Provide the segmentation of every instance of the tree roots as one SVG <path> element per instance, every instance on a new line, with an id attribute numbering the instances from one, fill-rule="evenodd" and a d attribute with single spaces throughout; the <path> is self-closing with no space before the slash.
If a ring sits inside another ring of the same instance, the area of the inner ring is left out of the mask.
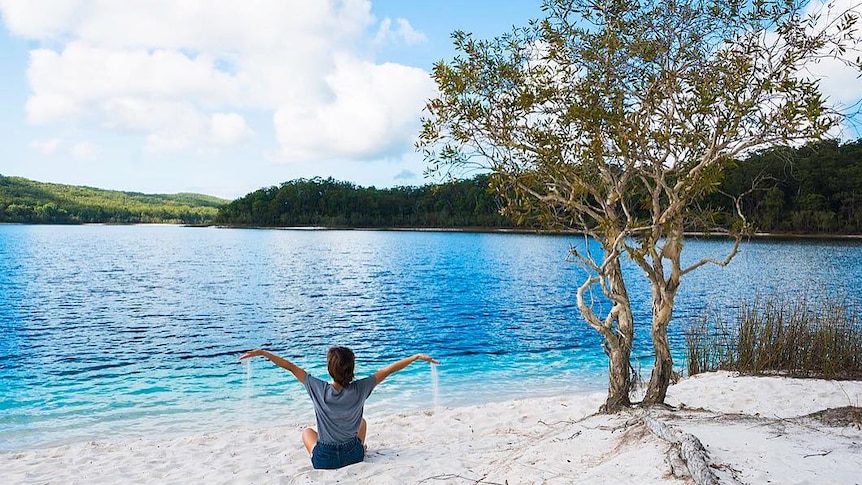
<path id="1" fill-rule="evenodd" d="M 692 434 L 683 432 L 649 415 L 643 415 L 641 419 L 652 434 L 663 440 L 673 444 L 672 450 L 669 454 L 669 461 L 675 476 L 682 473 L 682 464 L 687 468 L 688 474 L 697 485 L 719 485 L 720 481 L 711 469 L 707 451 L 699 439 Z"/>

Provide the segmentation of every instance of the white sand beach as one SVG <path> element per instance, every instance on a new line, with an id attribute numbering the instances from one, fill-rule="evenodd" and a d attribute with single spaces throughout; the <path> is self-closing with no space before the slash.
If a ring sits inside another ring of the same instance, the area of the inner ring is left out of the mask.
<path id="1" fill-rule="evenodd" d="M 314 471 L 299 440 L 300 429 L 313 423 L 274 423 L 273 428 L 235 431 L 161 440 L 155 437 L 130 441 L 104 440 L 36 450 L 0 453 L 0 482 L 7 484 L 66 484 L 175 483 L 194 484 L 249 483 L 492 484 L 548 483 L 553 484 L 587 483 L 614 484 L 691 483 L 690 479 L 673 475 L 675 447 L 652 434 L 643 423 L 641 409 L 610 416 L 594 414 L 604 399 L 603 392 L 501 402 L 390 415 L 369 415 L 368 454 L 366 462 L 333 471 Z M 828 423 L 806 415 L 826 409 L 862 405 L 862 383 L 763 377 L 741 377 L 729 372 L 702 374 L 671 386 L 666 403 L 680 409 L 652 410 L 648 414 L 684 432 L 693 434 L 706 446 L 711 470 L 722 483 L 765 484 L 862 484 L 862 434 L 858 410 L 849 410 Z"/>

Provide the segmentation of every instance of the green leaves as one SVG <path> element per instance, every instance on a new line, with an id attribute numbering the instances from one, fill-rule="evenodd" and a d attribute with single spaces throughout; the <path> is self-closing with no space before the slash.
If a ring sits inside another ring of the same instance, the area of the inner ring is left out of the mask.
<path id="1" fill-rule="evenodd" d="M 596 238 L 604 250 L 601 256 L 578 254 L 577 259 L 590 274 L 577 295 L 596 284 L 616 309 L 605 320 L 611 325 L 616 314 L 630 312 L 624 282 L 612 274 L 623 254 L 629 255 L 653 285 L 653 335 L 664 335 L 681 276 L 706 264 L 726 265 L 735 256 L 742 234 L 750 230 L 741 195 L 752 192 L 744 186 L 731 196 L 733 217 L 721 222 L 736 235 L 734 247 L 723 260 L 706 258 L 684 269 L 680 264 L 684 228 L 717 216 L 707 197 L 717 194 L 730 161 L 769 146 L 821 139 L 839 120 L 807 70 L 818 60 L 856 50 L 858 42 L 854 15 L 848 13 L 835 23 L 803 18 L 805 3 L 791 0 L 546 0 L 542 6 L 545 17 L 492 40 L 477 40 L 461 32 L 452 35 L 459 56 L 434 68 L 440 96 L 432 101 L 417 145 L 434 173 L 454 173 L 478 169 L 491 171 L 491 184 L 505 202 L 504 211 L 523 222 L 532 221 L 552 229 L 574 229 Z M 589 307 L 579 304 L 580 310 L 595 329 L 604 328 Z M 664 396 L 652 385 L 646 396 Z"/>
<path id="2" fill-rule="evenodd" d="M 444 166 L 447 173 L 483 168 L 509 178 L 513 187 L 530 173 L 529 189 L 518 193 L 547 205 L 543 218 L 569 222 L 583 230 L 615 224 L 618 230 L 635 224 L 624 197 L 610 197 L 613 192 L 653 192 L 657 205 L 654 223 L 668 220 L 667 210 L 678 211 L 712 189 L 724 162 L 759 147 L 819 138 L 839 122 L 815 82 L 806 77 L 806 64 L 832 52 L 839 53 L 856 44 L 855 14 L 841 15 L 838 29 L 814 31 L 811 19 L 802 20 L 802 4 L 793 1 L 741 0 L 726 1 L 668 0 L 645 3 L 604 0 L 548 0 L 542 5 L 546 16 L 492 40 L 478 40 L 463 31 L 452 34 L 459 56 L 435 66 L 433 75 L 441 94 L 430 102 L 417 146 L 435 173 Z M 528 206 L 534 215 L 541 207 L 510 199 L 515 208 Z"/>

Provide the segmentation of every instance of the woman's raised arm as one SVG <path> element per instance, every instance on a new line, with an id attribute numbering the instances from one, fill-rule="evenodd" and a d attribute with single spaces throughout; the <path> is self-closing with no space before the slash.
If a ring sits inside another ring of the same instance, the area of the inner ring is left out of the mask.
<path id="1" fill-rule="evenodd" d="M 381 369 L 373 374 L 378 384 L 391 374 L 399 371 L 405 368 L 417 360 L 421 360 L 429 362 L 433 364 L 439 364 L 439 362 L 426 354 L 416 354 L 412 356 L 401 360 Z"/>
<path id="2" fill-rule="evenodd" d="M 305 383 L 307 374 L 305 370 L 297 366 L 288 360 L 270 352 L 262 349 L 255 349 L 244 354 L 239 358 L 241 360 L 257 356 L 263 357 L 275 364 L 291 372 L 297 380 L 304 384 Z"/>

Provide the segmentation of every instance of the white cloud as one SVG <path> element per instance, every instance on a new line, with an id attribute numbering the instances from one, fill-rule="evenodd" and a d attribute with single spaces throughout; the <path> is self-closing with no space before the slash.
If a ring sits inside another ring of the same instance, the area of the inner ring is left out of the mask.
<path id="1" fill-rule="evenodd" d="M 6 25 L 14 34 L 33 39 L 65 42 L 72 38 L 93 45 L 130 49 L 138 48 L 219 52 L 242 52 L 299 47 L 292 42 L 310 35 L 332 43 L 348 40 L 362 33 L 374 21 L 369 0 L 262 0 L 240 3 L 233 0 L 149 0 L 145 2 L 122 2 L 111 0 L 0 0 L 0 5 Z"/>
<path id="2" fill-rule="evenodd" d="M 826 97 L 829 108 L 850 117 L 826 133 L 828 137 L 845 138 L 856 138 L 853 127 L 855 115 L 851 112 L 859 101 L 862 90 L 862 79 L 858 78 L 859 72 L 847 63 L 852 61 L 860 54 L 859 45 L 854 45 L 851 39 L 845 39 L 847 51 L 842 54 L 833 51 L 834 45 L 827 45 L 815 58 L 806 61 L 798 75 L 802 78 L 819 81 L 821 93 Z M 810 23 L 808 29 L 810 34 L 826 31 L 830 34 L 836 34 L 840 19 L 845 13 L 854 12 L 858 17 L 862 12 L 857 0 L 813 0 L 805 6 L 801 17 Z M 783 42 L 776 32 L 772 31 L 763 36 L 763 41 L 766 46 L 779 45 Z"/>
<path id="3" fill-rule="evenodd" d="M 407 181 L 416 180 L 418 177 L 416 173 L 408 169 L 403 169 L 393 177 L 394 180 L 399 181 Z"/>
<path id="4" fill-rule="evenodd" d="M 55 154 L 62 142 L 62 140 L 58 138 L 52 138 L 45 140 L 35 140 L 31 142 L 31 147 L 45 155 Z"/>
<path id="5" fill-rule="evenodd" d="M 96 99 L 112 98 L 122 96 L 143 96 L 155 99 L 189 99 L 200 103 L 236 101 L 242 83 L 233 76 L 215 69 L 213 58 L 204 54 L 191 57 L 176 51 L 159 50 L 149 51 L 143 49 L 125 50 L 97 47 L 78 42 L 71 42 L 60 54 L 48 49 L 31 50 L 28 76 L 35 98 L 46 93 L 86 102 Z"/>
<path id="6" fill-rule="evenodd" d="M 80 8 L 82 2 L 73 0 L 45 0 L 38 2 L 15 0 L 0 0 L 0 11 L 2 11 L 4 21 L 12 33 L 35 39 L 59 36 L 66 32 L 68 25 L 72 22 Z"/>
<path id="7" fill-rule="evenodd" d="M 862 90 L 862 79 L 859 79 L 859 73 L 842 62 L 835 59 L 828 59 L 820 62 L 813 66 L 811 70 L 816 78 L 820 79 L 821 90 L 828 96 L 830 101 L 841 108 L 849 106 L 858 101 Z"/>
<path id="8" fill-rule="evenodd" d="M 393 42 L 404 42 L 405 44 L 410 45 L 423 42 L 427 40 L 424 34 L 415 30 L 407 20 L 402 18 L 397 18 L 394 22 L 398 25 L 394 31 L 392 28 L 392 19 L 387 17 L 381 22 L 375 37 L 375 43 L 382 44 Z"/>
<path id="9" fill-rule="evenodd" d="M 91 159 L 100 154 L 101 150 L 99 146 L 90 142 L 84 141 L 85 142 L 80 142 L 74 145 L 70 148 L 70 153 L 74 158 L 81 159 Z"/>
<path id="10" fill-rule="evenodd" d="M 848 49 L 844 54 L 833 57 L 826 57 L 808 65 L 808 70 L 812 78 L 820 79 L 821 91 L 828 96 L 830 101 L 841 109 L 846 107 L 858 101 L 862 90 L 862 80 L 858 79 L 859 73 L 855 69 L 847 65 L 847 61 L 853 61 L 860 53 L 859 46 L 851 45 L 849 41 L 846 46 Z M 806 15 L 814 16 L 817 20 L 814 26 L 815 30 L 826 29 L 830 32 L 836 32 L 835 28 L 841 22 L 834 22 L 849 12 L 854 13 L 857 17 L 862 16 L 862 10 L 857 0 L 815 0 L 808 4 L 805 11 Z"/>
<path id="11" fill-rule="evenodd" d="M 56 120 L 61 120 L 67 117 L 71 114 L 77 114 L 77 110 L 75 100 L 66 96 L 54 93 L 43 93 L 40 95 L 33 95 L 26 101 L 26 111 L 30 122 L 36 124 L 52 123 Z"/>
<path id="12" fill-rule="evenodd" d="M 332 99 L 324 103 L 301 103 L 284 106 L 275 113 L 275 124 L 284 160 L 305 160 L 329 157 L 352 157 L 368 159 L 389 156 L 408 150 L 418 129 L 418 116 L 428 95 L 433 94 L 434 84 L 423 70 L 390 63 L 380 65 L 361 61 L 348 57 L 337 58 L 334 72 L 325 78 Z"/>
<path id="13" fill-rule="evenodd" d="M 241 3 L 230 0 L 153 0 L 145 2 L 118 2 L 107 0 L 74 0 L 60 1 L 0 0 L 0 13 L 12 34 L 37 41 L 41 47 L 31 50 L 28 74 L 31 93 L 26 108 L 30 124 L 71 126 L 141 135 L 146 151 L 168 151 L 234 145 L 248 139 L 254 131 L 247 121 L 251 113 L 272 114 L 280 160 L 393 156 L 410 149 L 424 102 L 434 89 L 426 71 L 402 65 L 374 62 L 376 38 L 409 44 L 425 40 L 405 19 L 375 21 L 369 0 L 263 0 Z"/>
<path id="14" fill-rule="evenodd" d="M 244 118 L 240 115 L 236 113 L 214 113 L 210 120 L 210 132 L 213 143 L 220 145 L 234 145 L 239 143 L 253 134 L 252 130 L 248 126 Z"/>

